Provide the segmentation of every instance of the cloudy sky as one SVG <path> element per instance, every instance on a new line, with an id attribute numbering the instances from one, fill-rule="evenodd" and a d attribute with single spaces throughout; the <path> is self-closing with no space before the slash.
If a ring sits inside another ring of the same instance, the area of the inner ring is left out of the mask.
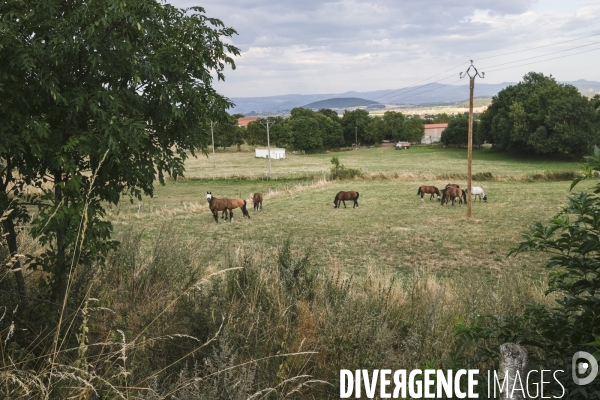
<path id="1" fill-rule="evenodd" d="M 218 18 L 239 33 L 231 40 L 241 51 L 235 71 L 227 70 L 225 82 L 215 85 L 221 93 L 230 97 L 248 97 L 293 94 L 343 93 L 349 91 L 368 91 L 400 88 L 416 84 L 437 81 L 443 84 L 459 84 L 459 72 L 466 69 L 471 58 L 479 70 L 485 72 L 485 83 L 517 82 L 528 70 L 551 74 L 562 82 L 580 79 L 600 81 L 600 0 L 291 0 L 167 0 L 177 7 L 203 6 L 208 16 Z"/>

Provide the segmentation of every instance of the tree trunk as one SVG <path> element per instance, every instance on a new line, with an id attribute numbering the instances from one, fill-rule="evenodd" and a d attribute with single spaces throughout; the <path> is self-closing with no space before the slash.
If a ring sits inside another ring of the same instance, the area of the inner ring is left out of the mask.
<path id="1" fill-rule="evenodd" d="M 27 298 L 25 282 L 21 264 L 17 257 L 16 260 L 12 267 L 15 278 L 16 279 L 17 289 L 21 302 L 24 308 L 28 308 L 28 303 Z M 11 258 L 18 254 L 17 235 L 15 228 L 14 222 L 10 216 L 3 222 L 3 224 L 7 234 L 6 239 Z"/>
<path id="2" fill-rule="evenodd" d="M 13 214 L 8 216 L 2 223 L 6 234 L 6 241 L 11 258 L 18 254 L 17 236 Z M 21 264 L 18 257 L 12 267 L 16 282 L 18 294 L 23 308 L 28 308 L 28 302 L 24 277 Z M 5 207 L 10 204 L 7 192 L 8 184 L 12 179 L 12 173 L 10 169 L 10 164 L 5 167 L 7 168 L 6 180 L 0 179 L 0 198 Z M 3 214 L 0 211 L 0 216 Z"/>
<path id="3" fill-rule="evenodd" d="M 65 243 L 65 232 L 64 223 L 59 223 L 56 229 L 56 247 L 57 251 L 55 276 L 56 282 L 55 291 L 56 289 L 55 300 L 61 308 L 67 295 L 68 277 L 68 266 L 66 262 L 67 243 Z M 62 190 L 59 184 L 63 182 L 62 172 L 57 172 L 54 177 L 54 202 L 58 208 L 63 200 L 63 195 Z M 66 201 L 64 206 L 67 207 Z"/>

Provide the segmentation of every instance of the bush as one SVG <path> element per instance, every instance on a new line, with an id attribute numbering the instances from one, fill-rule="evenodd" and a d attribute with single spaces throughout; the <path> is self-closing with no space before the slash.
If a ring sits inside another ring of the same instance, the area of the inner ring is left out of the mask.
<path id="1" fill-rule="evenodd" d="M 333 156 L 331 160 L 333 166 L 331 169 L 331 180 L 344 180 L 357 178 L 363 177 L 363 172 L 359 169 L 347 168 L 343 165 L 341 165 L 337 156 Z"/>
<path id="2" fill-rule="evenodd" d="M 593 352 L 596 359 L 600 358 L 600 242 L 598 238 L 600 234 L 600 184 L 596 184 L 593 195 L 586 192 L 575 193 L 568 198 L 566 207 L 546 225 L 538 222 L 523 236 L 525 240 L 510 254 L 516 254 L 526 251 L 536 251 L 551 254 L 550 261 L 545 265 L 549 272 L 549 281 L 547 292 L 557 297 L 553 308 L 537 303 L 528 304 L 524 313 L 506 317 L 491 315 L 472 319 L 469 325 L 461 322 L 458 327 L 463 349 L 471 347 L 471 355 L 466 360 L 469 365 L 498 366 L 498 348 L 500 344 L 510 342 L 522 344 L 530 349 L 530 362 L 538 369 L 563 370 L 566 378 L 561 380 L 566 389 L 567 398 L 600 399 L 600 379 L 586 386 L 577 386 L 571 379 L 571 359 L 577 351 Z M 584 177 L 592 177 L 594 171 L 600 170 L 600 150 L 596 147 L 594 156 L 589 158 Z M 552 393 L 560 396 L 562 388 L 553 381 Z M 578 178 L 571 184 L 571 190 L 582 178 Z"/>

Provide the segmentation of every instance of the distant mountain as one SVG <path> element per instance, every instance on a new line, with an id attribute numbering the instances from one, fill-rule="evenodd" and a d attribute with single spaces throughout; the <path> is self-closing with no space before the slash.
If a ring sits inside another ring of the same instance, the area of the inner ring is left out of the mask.
<path id="1" fill-rule="evenodd" d="M 329 109 L 336 109 L 353 108 L 363 106 L 368 106 L 376 104 L 380 104 L 378 102 L 364 99 L 360 98 L 351 97 L 349 98 L 332 98 L 324 100 L 317 101 L 303 106 L 302 107 L 316 110 L 324 108 Z"/>
<path id="2" fill-rule="evenodd" d="M 468 79 L 462 85 L 444 85 L 435 83 L 399 89 L 362 92 L 353 91 L 339 94 L 321 94 L 305 95 L 291 94 L 278 96 L 260 97 L 230 98 L 236 105 L 229 112 L 247 114 L 282 114 L 296 107 L 319 108 L 353 108 L 359 106 L 367 106 L 374 103 L 393 105 L 439 105 L 461 103 L 469 98 Z M 475 87 L 475 97 L 482 98 L 490 98 L 494 96 L 500 91 L 510 85 L 515 85 L 514 81 L 497 84 L 487 84 L 477 80 Z M 574 85 L 583 94 L 590 97 L 600 92 L 600 82 L 581 80 L 562 83 Z M 337 101 L 343 99 L 354 99 L 364 101 L 356 105 L 339 107 L 315 105 L 324 100 L 329 101 L 334 99 Z"/>

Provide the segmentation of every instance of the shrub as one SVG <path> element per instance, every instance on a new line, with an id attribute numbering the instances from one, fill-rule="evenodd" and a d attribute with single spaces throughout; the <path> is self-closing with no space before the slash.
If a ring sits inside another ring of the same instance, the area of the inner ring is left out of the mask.
<path id="1" fill-rule="evenodd" d="M 333 156 L 331 160 L 333 166 L 331 169 L 331 180 L 344 180 L 357 178 L 363 177 L 363 172 L 359 169 L 347 168 L 343 165 L 341 165 L 337 156 Z"/>
<path id="2" fill-rule="evenodd" d="M 600 379 L 586 386 L 578 386 L 570 379 L 572 357 L 578 350 L 593 353 L 596 358 L 600 358 L 600 242 L 598 238 L 600 234 L 600 184 L 596 184 L 593 194 L 582 192 L 571 195 L 562 211 L 546 225 L 539 222 L 531 226 L 529 231 L 523 235 L 525 240 L 510 253 L 516 254 L 526 251 L 536 251 L 551 254 L 550 261 L 545 265 L 549 272 L 549 281 L 547 292 L 557 297 L 553 308 L 537 303 L 528 304 L 524 313 L 506 317 L 489 315 L 472 319 L 469 325 L 459 322 L 458 329 L 463 348 L 472 347 L 472 354 L 465 360 L 472 365 L 477 364 L 498 367 L 498 345 L 509 342 L 519 343 L 530 348 L 530 362 L 540 369 L 564 370 L 566 379 L 561 380 L 565 387 L 568 398 L 600 399 Z M 584 170 L 586 177 L 592 177 L 594 171 L 600 170 L 600 150 L 596 147 L 594 156 L 588 158 L 588 164 Z M 563 389 L 553 381 L 552 392 L 559 396 Z M 571 184 L 571 190 L 582 178 L 578 178 Z"/>

